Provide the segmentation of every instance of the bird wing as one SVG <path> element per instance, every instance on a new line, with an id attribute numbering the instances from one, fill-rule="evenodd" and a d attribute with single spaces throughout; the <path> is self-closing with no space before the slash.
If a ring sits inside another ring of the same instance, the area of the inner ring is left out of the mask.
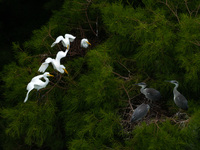
<path id="1" fill-rule="evenodd" d="M 145 92 L 147 96 L 147 98 L 149 98 L 151 100 L 158 100 L 162 97 L 161 96 L 160 92 L 152 88 L 147 88 L 146 87 Z"/>
<path id="2" fill-rule="evenodd" d="M 188 108 L 188 103 L 186 98 L 181 94 L 177 95 L 179 96 L 176 96 L 174 100 L 176 105 L 182 109 L 185 110 L 189 109 Z"/>
<path id="3" fill-rule="evenodd" d="M 147 113 L 149 109 L 148 109 L 146 104 L 141 104 L 141 105 L 137 107 L 133 113 L 132 118 L 131 120 L 133 121 L 131 122 L 144 118 L 142 117 L 146 116 Z"/>
<path id="4" fill-rule="evenodd" d="M 51 46 L 52 47 L 56 44 L 63 40 L 65 38 L 62 36 L 58 36 L 55 41 Z"/>
<path id="5" fill-rule="evenodd" d="M 70 42 L 73 42 L 76 37 L 70 34 L 65 34 L 65 38 L 68 38 Z"/>
<path id="6" fill-rule="evenodd" d="M 35 87 L 34 86 L 34 85 L 32 81 L 27 85 L 27 88 L 25 89 L 30 90 Z"/>
<path id="7" fill-rule="evenodd" d="M 45 60 L 44 64 L 43 62 L 42 64 L 38 70 L 40 72 L 45 72 L 45 71 L 49 65 L 50 61 L 51 63 L 53 59 L 49 57 Z"/>
<path id="8" fill-rule="evenodd" d="M 38 75 L 33 78 L 32 79 L 30 83 L 32 82 L 33 83 L 40 79 L 40 77 L 41 79 L 43 75 Z"/>

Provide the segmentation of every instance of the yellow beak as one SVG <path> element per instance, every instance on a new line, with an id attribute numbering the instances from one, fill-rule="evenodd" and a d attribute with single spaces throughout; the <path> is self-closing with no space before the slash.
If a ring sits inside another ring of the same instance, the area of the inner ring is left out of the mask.
<path id="1" fill-rule="evenodd" d="M 67 45 L 67 50 L 69 50 L 69 45 Z"/>
<path id="2" fill-rule="evenodd" d="M 92 44 L 86 41 L 87 44 L 91 45 Z"/>
<path id="3" fill-rule="evenodd" d="M 64 72 L 68 74 L 67 70 L 63 68 L 63 70 L 66 71 Z"/>
<path id="4" fill-rule="evenodd" d="M 48 74 L 49 76 L 54 77 L 54 75 Z"/>

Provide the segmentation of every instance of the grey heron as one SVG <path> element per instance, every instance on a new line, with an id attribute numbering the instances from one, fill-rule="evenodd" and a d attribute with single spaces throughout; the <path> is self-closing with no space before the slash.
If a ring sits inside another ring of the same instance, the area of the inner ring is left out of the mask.
<path id="1" fill-rule="evenodd" d="M 160 92 L 153 88 L 146 88 L 147 84 L 143 82 L 139 83 L 134 85 L 142 86 L 141 87 L 140 92 L 145 95 L 145 97 L 151 101 L 152 103 L 152 101 L 156 101 L 161 99 L 161 95 Z"/>
<path id="2" fill-rule="evenodd" d="M 147 115 L 148 112 L 150 108 L 151 107 L 147 104 L 143 103 L 137 107 L 134 111 L 133 113 L 130 121 L 133 122 L 140 120 Z"/>
<path id="3" fill-rule="evenodd" d="M 166 80 L 166 82 L 171 82 L 169 83 L 175 84 L 175 86 L 173 90 L 174 97 L 174 101 L 176 105 L 180 108 L 184 110 L 188 110 L 188 102 L 186 98 L 179 92 L 178 93 L 177 89 L 179 85 L 178 81 L 174 80 L 169 80 L 171 81 Z"/>

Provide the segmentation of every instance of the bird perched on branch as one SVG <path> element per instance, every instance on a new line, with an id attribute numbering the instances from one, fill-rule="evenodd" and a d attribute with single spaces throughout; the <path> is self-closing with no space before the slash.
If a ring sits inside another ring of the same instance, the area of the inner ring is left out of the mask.
<path id="1" fill-rule="evenodd" d="M 176 105 L 180 108 L 184 110 L 188 110 L 188 102 L 186 98 L 179 92 L 178 93 L 177 89 L 179 85 L 178 81 L 174 80 L 166 80 L 166 82 L 171 82 L 169 83 L 175 84 L 175 86 L 173 90 L 174 97 L 174 101 Z"/>
<path id="2" fill-rule="evenodd" d="M 88 39 L 83 38 L 81 41 L 81 47 L 86 48 L 90 45 L 92 44 L 90 43 L 89 43 Z"/>
<path id="3" fill-rule="evenodd" d="M 143 103 L 137 107 L 134 111 L 131 118 L 131 122 L 134 122 L 140 120 L 147 115 L 148 112 L 150 108 L 151 107 L 147 104 Z"/>
<path id="4" fill-rule="evenodd" d="M 156 101 L 161 99 L 161 95 L 160 92 L 153 88 L 146 88 L 147 84 L 143 82 L 139 83 L 134 85 L 142 86 L 141 87 L 140 92 L 145 95 L 145 97 L 151 101 L 152 103 L 152 101 Z"/>
<path id="5" fill-rule="evenodd" d="M 50 77 L 55 77 L 52 75 L 48 73 L 50 72 L 46 72 L 42 75 L 40 75 L 33 77 L 35 78 L 31 78 L 33 79 L 28 83 L 27 88 L 28 91 L 25 98 L 24 103 L 28 100 L 28 96 L 31 90 L 32 91 L 33 89 L 37 89 L 37 91 L 41 89 L 46 87 L 49 82 L 49 79 L 46 77 L 52 76 Z M 40 79 L 43 78 L 45 79 L 45 82 Z"/>
<path id="6" fill-rule="evenodd" d="M 46 59 L 44 63 L 42 63 L 42 64 L 38 70 L 40 72 L 45 72 L 45 71 L 49 65 L 49 63 L 51 63 L 54 69 L 60 72 L 60 73 L 64 73 L 64 72 L 68 74 L 67 69 L 66 71 L 65 66 L 60 64 L 61 58 L 65 57 L 67 54 L 69 50 L 67 49 L 65 52 L 61 51 L 58 52 L 55 59 L 53 59 L 49 57 Z"/>
<path id="7" fill-rule="evenodd" d="M 58 44 L 61 40 L 62 45 L 67 48 L 68 51 L 70 47 L 70 42 L 73 42 L 76 37 L 70 34 L 65 34 L 65 38 L 62 36 L 58 36 L 55 41 L 51 46 L 52 47 L 56 44 Z"/>

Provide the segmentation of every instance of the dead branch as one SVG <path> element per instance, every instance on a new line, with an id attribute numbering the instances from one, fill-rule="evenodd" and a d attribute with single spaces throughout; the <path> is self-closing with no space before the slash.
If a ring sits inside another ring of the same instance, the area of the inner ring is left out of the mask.
<path id="1" fill-rule="evenodd" d="M 112 73 L 120 77 L 121 78 L 125 79 L 126 80 L 130 79 L 128 78 L 130 77 L 125 77 L 113 71 L 112 72 Z"/>
<path id="2" fill-rule="evenodd" d="M 185 5 L 190 16 L 191 18 L 192 13 L 189 8 L 188 5 L 187 0 L 183 0 L 185 1 Z"/>
<path id="3" fill-rule="evenodd" d="M 48 95 L 49 92 L 58 84 L 61 79 L 62 75 L 60 75 L 60 77 L 56 83 L 43 95 Z"/>
<path id="4" fill-rule="evenodd" d="M 178 22 L 179 24 L 180 22 L 180 20 L 177 13 L 177 9 L 176 11 L 171 8 L 167 1 L 167 0 L 165 1 L 167 2 L 160 1 L 160 3 L 162 3 L 166 5 L 175 16 L 177 18 Z"/>
<path id="5" fill-rule="evenodd" d="M 200 42 L 199 41 L 193 42 L 194 41 L 189 41 L 189 42 L 198 46 L 200 46 Z"/>
<path id="6" fill-rule="evenodd" d="M 129 69 L 124 65 L 120 62 L 118 61 L 117 61 L 120 65 L 124 67 L 129 73 L 131 73 Z"/>
<path id="7" fill-rule="evenodd" d="M 134 111 L 133 107 L 132 106 L 130 97 L 125 87 L 124 86 L 123 84 L 122 86 L 123 88 L 126 93 L 127 97 L 128 97 L 128 101 L 132 111 Z"/>
<path id="8" fill-rule="evenodd" d="M 196 12 L 195 17 L 197 17 L 199 9 L 200 9 L 200 5 L 199 5 Z"/>
<path id="9" fill-rule="evenodd" d="M 85 11 L 85 16 L 86 14 L 87 21 L 89 25 L 91 30 L 96 37 L 97 33 L 96 34 L 92 27 L 87 13 L 88 8 L 91 3 L 91 0 L 89 0 L 88 3 L 87 7 Z"/>

